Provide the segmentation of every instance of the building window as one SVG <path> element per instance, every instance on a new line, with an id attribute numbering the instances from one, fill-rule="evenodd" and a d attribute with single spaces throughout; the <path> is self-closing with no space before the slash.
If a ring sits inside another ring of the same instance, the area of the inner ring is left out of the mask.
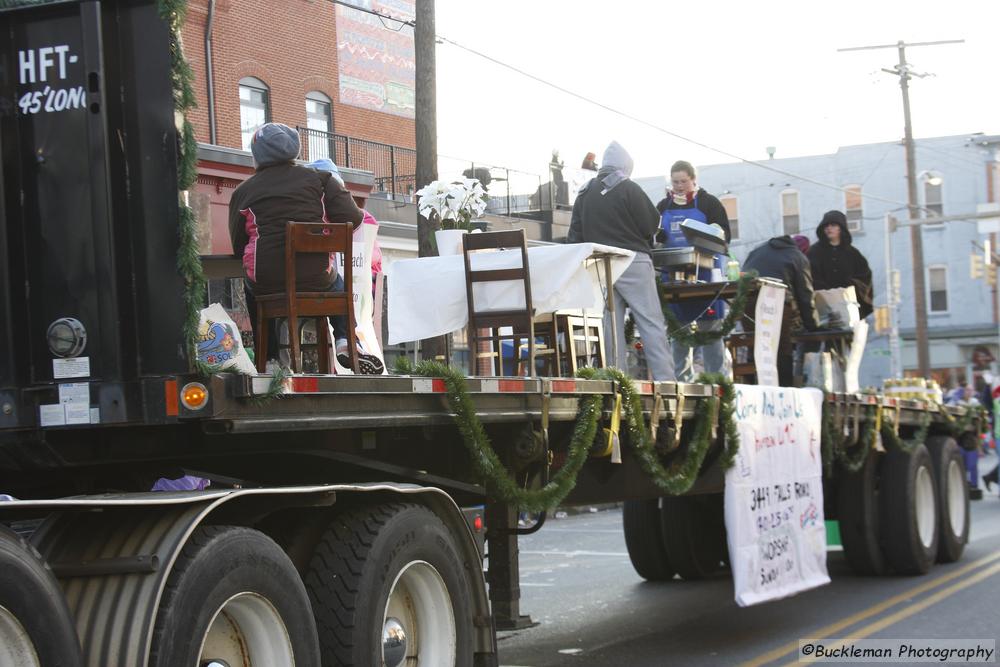
<path id="1" fill-rule="evenodd" d="M 933 174 L 924 180 L 924 205 L 927 210 L 926 215 L 943 216 L 943 200 L 942 196 L 943 180 L 940 175 Z"/>
<path id="2" fill-rule="evenodd" d="M 947 268 L 944 266 L 929 266 L 928 271 L 929 312 L 934 313 L 943 313 L 948 311 L 947 276 Z"/>
<path id="3" fill-rule="evenodd" d="M 738 208 L 738 201 L 736 196 L 725 196 L 720 199 L 725 209 L 729 221 L 730 229 L 731 241 L 735 241 L 739 239 Z"/>
<path id="4" fill-rule="evenodd" d="M 332 106 L 330 98 L 326 95 L 317 91 L 311 91 L 306 96 L 306 114 L 308 133 L 307 152 L 306 159 L 313 160 L 324 158 L 332 158 L 333 154 L 330 135 L 332 131 Z"/>
<path id="5" fill-rule="evenodd" d="M 794 190 L 787 190 L 781 193 L 781 204 L 783 228 L 783 233 L 789 235 L 797 234 L 800 230 L 799 197 L 799 193 Z"/>
<path id="6" fill-rule="evenodd" d="M 240 119 L 243 150 L 250 150 L 251 141 L 256 130 L 265 123 L 270 122 L 269 90 L 265 83 L 255 77 L 245 77 L 239 81 Z"/>
<path id="7" fill-rule="evenodd" d="M 844 187 L 845 193 L 845 212 L 847 220 L 847 224 L 849 232 L 858 232 L 862 230 L 862 225 L 863 213 L 861 187 L 860 185 L 849 185 Z"/>

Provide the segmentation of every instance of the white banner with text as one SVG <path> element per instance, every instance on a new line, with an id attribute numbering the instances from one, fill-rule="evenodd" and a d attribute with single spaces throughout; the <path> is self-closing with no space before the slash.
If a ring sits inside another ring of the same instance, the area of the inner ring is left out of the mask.
<path id="1" fill-rule="evenodd" d="M 811 388 L 797 389 L 736 384 L 735 417 L 741 445 L 734 466 L 726 473 L 725 520 L 737 604 L 746 606 L 784 597 L 828 583 L 820 442 L 823 392 Z"/>

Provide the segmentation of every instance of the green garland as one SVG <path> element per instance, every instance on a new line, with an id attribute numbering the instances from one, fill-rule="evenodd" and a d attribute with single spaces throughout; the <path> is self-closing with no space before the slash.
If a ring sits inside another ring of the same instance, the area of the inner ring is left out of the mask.
<path id="1" fill-rule="evenodd" d="M 197 145 L 193 128 L 187 116 L 189 110 L 196 106 L 192 71 L 185 59 L 180 37 L 187 8 L 187 0 L 158 0 L 158 13 L 170 28 L 171 79 L 175 110 L 180 119 L 178 146 L 177 184 L 179 195 L 188 190 L 195 183 L 197 176 Z M 196 351 L 200 313 L 207 285 L 196 240 L 197 226 L 194 213 L 183 197 L 179 200 L 179 244 L 177 262 L 178 271 L 184 280 L 185 319 L 182 328 L 188 356 L 192 367 L 196 367 L 197 356 Z"/>
<path id="2" fill-rule="evenodd" d="M 875 424 L 875 408 L 870 406 L 866 408 L 865 420 L 866 428 L 860 436 L 858 444 L 853 448 L 853 452 L 849 452 L 842 442 L 833 449 L 835 458 L 848 473 L 856 473 L 863 467 L 874 444 L 876 431 Z"/>
<path id="3" fill-rule="evenodd" d="M 662 308 L 668 327 L 668 335 L 671 339 L 689 347 L 699 347 L 713 342 L 729 334 L 744 315 L 751 288 L 758 275 L 756 271 L 750 271 L 741 276 L 737 285 L 737 292 L 733 300 L 730 304 L 729 311 L 718 329 L 710 331 L 691 331 L 690 324 L 680 322 L 670 307 L 666 299 L 666 294 L 669 287 L 658 280 L 658 287 Z"/>
<path id="4" fill-rule="evenodd" d="M 967 405 L 965 413 L 960 417 L 956 419 L 941 403 L 936 403 L 939 411 L 943 416 L 945 420 L 945 427 L 952 436 L 957 438 L 966 433 L 974 420 L 979 419 L 979 427 L 977 430 L 977 436 L 987 431 L 987 426 L 986 411 L 981 405 Z"/>
<path id="5" fill-rule="evenodd" d="M 193 211 L 181 194 L 187 191 L 195 184 L 197 177 L 197 142 L 194 128 L 188 117 L 188 112 L 197 105 L 193 84 L 193 73 L 184 56 L 180 37 L 187 9 L 187 0 L 158 0 L 158 13 L 170 28 L 171 78 L 175 110 L 180 120 L 178 145 L 177 184 L 179 195 L 178 226 L 179 242 L 177 261 L 177 270 L 184 280 L 185 319 L 181 327 L 191 368 L 204 377 L 220 372 L 221 368 L 200 362 L 197 355 L 198 331 L 200 323 L 200 314 L 207 288 L 207 280 L 204 273 L 197 241 L 197 222 Z M 255 405 L 262 405 L 283 394 L 285 382 L 291 373 L 282 368 L 273 374 L 267 391 L 248 400 Z"/>
<path id="6" fill-rule="evenodd" d="M 932 419 L 929 412 L 924 412 L 921 423 L 911 439 L 902 439 L 896 432 L 895 428 L 887 423 L 883 420 L 881 427 L 881 433 L 883 440 L 892 447 L 905 453 L 910 454 L 926 441 L 929 429 Z"/>
<path id="7" fill-rule="evenodd" d="M 444 379 L 448 392 L 447 399 L 477 474 L 493 497 L 527 511 L 541 511 L 555 506 L 572 490 L 596 434 L 603 401 L 600 396 L 586 396 L 581 398 L 575 427 L 566 462 L 542 489 L 527 490 L 517 485 L 497 457 L 479 420 L 465 386 L 464 375 L 437 362 L 424 361 L 414 366 L 406 357 L 396 360 L 395 371 L 399 374 L 413 374 Z M 712 418 L 717 397 L 698 403 L 695 429 L 684 458 L 669 467 L 663 465 L 642 416 L 641 399 L 632 380 L 619 370 L 612 368 L 603 369 L 583 368 L 577 375 L 582 379 L 596 379 L 616 381 L 623 398 L 623 416 L 629 432 L 628 442 L 632 448 L 641 467 L 658 488 L 671 495 L 679 495 L 689 490 L 696 480 L 711 444 Z M 722 385 L 723 389 L 719 414 L 726 424 L 726 446 L 720 459 L 724 468 L 731 467 L 740 445 L 733 415 L 735 395 L 731 381 L 720 375 L 706 376 L 698 380 Z"/>
<path id="8" fill-rule="evenodd" d="M 397 360 L 396 369 L 405 373 L 444 379 L 447 389 L 447 400 L 476 473 L 491 496 L 526 511 L 539 512 L 553 508 L 567 496 L 574 486 L 579 472 L 589 455 L 602 409 L 603 399 L 600 395 L 587 396 L 581 400 L 566 462 L 544 486 L 538 489 L 527 489 L 520 486 L 511 477 L 493 449 L 466 389 L 464 374 L 434 361 L 421 361 L 414 368 L 403 357 Z"/>

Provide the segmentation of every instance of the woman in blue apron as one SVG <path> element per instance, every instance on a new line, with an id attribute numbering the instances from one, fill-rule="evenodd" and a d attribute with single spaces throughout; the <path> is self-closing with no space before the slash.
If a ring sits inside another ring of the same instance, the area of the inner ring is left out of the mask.
<path id="1" fill-rule="evenodd" d="M 696 185 L 696 171 L 690 163 L 678 160 L 671 168 L 671 193 L 656 206 L 661 215 L 662 238 L 665 247 L 670 248 L 690 246 L 679 227 L 686 218 L 723 228 L 727 243 L 730 237 L 729 221 L 724 207 L 718 199 Z M 697 328 L 702 331 L 718 329 L 725 314 L 725 303 L 720 300 L 706 300 L 669 305 L 673 313 L 684 324 L 697 323 Z M 675 366 L 678 381 L 690 382 L 694 380 L 694 350 L 674 339 L 672 343 Z M 724 342 L 721 338 L 702 347 L 702 360 L 705 372 L 722 372 L 724 365 Z M 698 280 L 712 282 L 712 269 L 703 268 L 698 271 Z M 716 255 L 714 267 L 723 270 L 725 261 L 722 256 Z M 670 279 L 663 274 L 664 282 Z"/>

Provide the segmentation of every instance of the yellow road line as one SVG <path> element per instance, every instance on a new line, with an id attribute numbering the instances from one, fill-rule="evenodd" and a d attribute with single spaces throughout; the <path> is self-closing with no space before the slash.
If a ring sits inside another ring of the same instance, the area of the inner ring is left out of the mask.
<path id="1" fill-rule="evenodd" d="M 816 638 L 827 637 L 844 629 L 890 608 L 915 596 L 949 582 L 991 562 L 1000 558 L 1000 550 L 953 571 L 919 585 L 884 601 L 827 626 L 814 631 L 808 631 L 807 636 Z M 742 663 L 742 667 L 758 667 L 779 659 L 791 652 L 798 650 L 798 640 L 772 650 L 750 661 Z"/>
<path id="2" fill-rule="evenodd" d="M 973 575 L 968 578 L 938 592 L 912 605 L 902 609 L 870 625 L 859 631 L 852 631 L 848 634 L 850 639 L 860 639 L 866 637 L 897 623 L 984 579 L 1000 572 L 1000 562 Z M 797 659 L 786 664 L 786 667 L 798 665 L 800 661 Z M 813 662 L 807 659 L 801 662 Z"/>

